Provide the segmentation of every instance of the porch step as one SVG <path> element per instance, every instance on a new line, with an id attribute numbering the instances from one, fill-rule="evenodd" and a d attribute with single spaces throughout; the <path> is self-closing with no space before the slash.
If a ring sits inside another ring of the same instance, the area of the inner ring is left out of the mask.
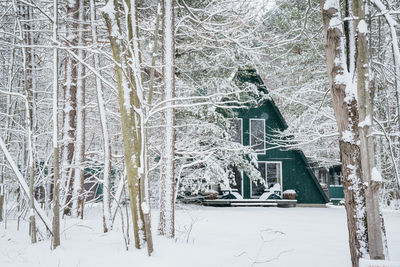
<path id="1" fill-rule="evenodd" d="M 287 199 L 281 200 L 273 200 L 267 199 L 269 200 L 249 199 L 240 200 L 234 199 L 217 199 L 215 200 L 204 200 L 202 201 L 202 205 L 209 206 L 230 207 L 228 206 L 237 207 L 248 207 L 252 206 L 271 207 L 296 207 L 297 201 L 298 200 L 285 200 Z"/>
<path id="2" fill-rule="evenodd" d="M 237 207 L 241 206 L 244 207 L 255 206 L 272 207 L 276 207 L 279 205 L 276 203 L 254 203 L 248 202 L 238 203 L 232 202 L 230 205 L 233 207 L 237 206 Z"/>

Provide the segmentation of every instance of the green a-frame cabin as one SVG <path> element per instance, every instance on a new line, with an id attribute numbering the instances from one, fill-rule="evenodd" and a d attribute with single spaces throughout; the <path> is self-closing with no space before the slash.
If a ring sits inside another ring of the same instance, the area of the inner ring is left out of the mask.
<path id="1" fill-rule="evenodd" d="M 279 148 L 274 148 L 269 144 L 269 140 L 276 130 L 283 130 L 288 127 L 282 115 L 273 100 L 270 98 L 264 101 L 257 107 L 236 110 L 237 116 L 235 129 L 238 129 L 239 135 L 238 141 L 245 146 L 251 146 L 257 153 L 258 168 L 265 182 L 265 186 L 254 182 L 244 173 L 239 169 L 235 169 L 235 184 L 230 186 L 244 199 L 259 199 L 266 192 L 270 192 L 277 196 L 282 197 L 285 190 L 294 190 L 296 193 L 296 199 L 298 204 L 324 204 L 328 202 L 327 197 L 314 174 L 303 152 L 299 150 L 287 150 Z M 237 74 L 236 79 L 240 82 L 247 82 L 256 85 L 258 89 L 263 91 L 268 94 L 268 92 L 262 80 L 255 70 L 240 70 Z"/>

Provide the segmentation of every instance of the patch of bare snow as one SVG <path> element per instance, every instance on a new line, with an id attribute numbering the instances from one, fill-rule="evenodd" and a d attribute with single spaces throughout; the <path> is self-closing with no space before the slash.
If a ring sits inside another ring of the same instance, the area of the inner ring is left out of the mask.
<path id="1" fill-rule="evenodd" d="M 380 173 L 375 166 L 373 169 L 372 167 L 371 176 L 371 180 L 377 182 L 382 182 L 383 180 L 383 179 Z"/>

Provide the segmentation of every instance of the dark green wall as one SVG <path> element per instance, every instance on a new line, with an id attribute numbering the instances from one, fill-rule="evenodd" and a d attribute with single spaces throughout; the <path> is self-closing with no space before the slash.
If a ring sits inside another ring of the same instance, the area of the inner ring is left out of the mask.
<path id="1" fill-rule="evenodd" d="M 329 197 L 330 199 L 334 198 L 344 198 L 344 196 L 343 185 L 335 185 L 335 181 L 334 176 L 335 175 L 341 176 L 341 165 L 337 165 L 330 168 L 329 169 L 329 176 L 328 180 L 329 188 Z"/>
<path id="2" fill-rule="evenodd" d="M 336 198 L 344 199 L 344 195 L 343 186 L 334 186 L 330 185 L 329 188 L 329 198 L 332 199 L 338 199 Z"/>

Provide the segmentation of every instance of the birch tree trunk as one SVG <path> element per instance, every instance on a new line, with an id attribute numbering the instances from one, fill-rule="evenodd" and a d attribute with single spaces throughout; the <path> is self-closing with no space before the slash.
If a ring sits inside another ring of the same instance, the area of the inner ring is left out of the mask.
<path id="1" fill-rule="evenodd" d="M 175 234 L 175 228 L 174 224 L 175 216 L 174 204 L 175 180 L 174 166 L 175 146 L 174 115 L 173 102 L 175 86 L 174 55 L 174 4 L 173 0 L 162 0 L 163 8 L 163 57 L 164 95 L 164 100 L 167 108 L 164 114 L 165 120 L 165 130 L 163 142 L 164 143 L 163 147 L 161 179 L 160 211 L 159 234 L 167 236 L 165 237 L 173 238 Z"/>
<path id="2" fill-rule="evenodd" d="M 85 74 L 85 68 L 81 62 L 77 63 L 76 110 L 76 138 L 74 154 L 75 169 L 74 170 L 72 202 L 72 214 L 75 218 L 79 216 L 83 219 L 84 191 L 84 172 L 85 150 L 85 83 L 86 79 L 84 78 Z M 84 37 L 83 35 L 85 28 L 84 29 L 85 19 L 84 13 L 86 10 L 83 0 L 77 0 L 76 5 L 78 8 L 78 45 L 83 47 L 84 41 Z M 83 61 L 85 53 L 82 49 L 78 49 L 77 53 L 79 58 Z"/>
<path id="3" fill-rule="evenodd" d="M 109 136 L 109 132 L 107 123 L 105 106 L 103 94 L 102 85 L 100 78 L 96 76 L 95 83 L 96 87 L 97 99 L 100 117 L 103 139 L 104 163 L 103 190 L 103 227 L 104 232 L 108 232 L 111 227 L 112 218 L 111 213 L 111 149 L 111 145 Z M 96 15 L 94 0 L 90 0 L 91 28 L 92 36 L 92 40 L 95 45 L 97 42 Z M 99 69 L 100 65 L 100 60 L 98 54 L 94 54 L 93 58 L 94 64 L 95 69 Z"/>
<path id="4" fill-rule="evenodd" d="M 161 14 L 161 5 L 162 4 L 158 3 L 156 20 L 155 25 L 153 45 L 151 66 L 149 82 L 149 90 L 147 102 L 147 107 L 150 108 L 152 100 L 154 89 L 155 68 L 157 48 L 158 44 L 159 27 Z M 144 164 L 145 164 L 143 181 L 142 182 L 142 194 L 145 200 L 141 202 L 150 203 L 150 172 L 149 165 L 150 167 L 149 148 L 149 144 L 148 142 L 149 138 L 149 134 L 148 129 L 146 126 L 144 136 Z M 146 235 L 151 237 L 147 240 L 149 256 L 153 252 L 153 248 L 151 228 L 151 216 L 150 209 L 144 216 L 145 226 L 147 231 Z M 148 205 L 149 210 L 151 205 Z"/>
<path id="5" fill-rule="evenodd" d="M 33 138 L 33 125 L 34 123 L 33 108 L 32 67 L 31 62 L 32 58 L 31 49 L 22 48 L 23 53 L 24 83 L 24 90 L 26 94 L 26 122 L 28 134 L 27 141 L 28 139 L 28 158 L 29 156 L 28 165 L 29 180 L 30 200 L 30 214 L 29 212 L 30 225 L 31 243 L 37 243 L 36 232 L 36 224 L 34 203 L 35 199 L 35 189 L 34 185 L 35 181 L 34 155 Z M 25 24 L 25 29 L 26 31 L 24 40 L 28 41 L 27 45 L 30 45 L 30 33 L 27 31 L 31 30 L 29 25 Z M 30 8 L 27 8 L 26 12 L 28 13 L 27 16 L 29 21 L 30 13 Z"/>
<path id="6" fill-rule="evenodd" d="M 53 169 L 54 177 L 53 204 L 53 244 L 53 249 L 57 248 L 60 244 L 60 215 L 59 192 L 60 187 L 59 174 L 59 159 L 58 136 L 58 47 L 58 0 L 53 0 L 53 32 L 53 40 L 54 44 L 53 53 L 53 114 L 53 155 L 54 165 Z"/>

